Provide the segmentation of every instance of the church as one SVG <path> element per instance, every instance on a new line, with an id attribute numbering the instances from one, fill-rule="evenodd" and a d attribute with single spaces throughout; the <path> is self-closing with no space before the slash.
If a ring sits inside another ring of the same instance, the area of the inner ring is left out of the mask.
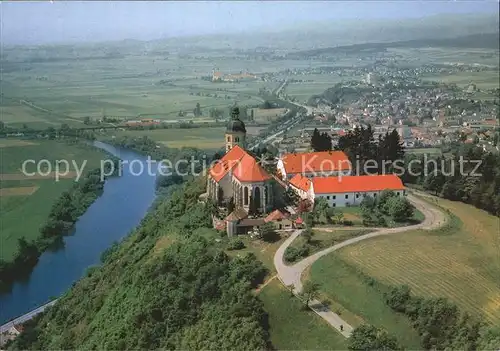
<path id="1" fill-rule="evenodd" d="M 246 148 L 246 130 L 244 122 L 239 119 L 239 107 L 234 107 L 231 111 L 231 117 L 225 132 L 225 155 L 208 171 L 206 196 L 216 203 L 219 207 L 226 208 L 229 212 L 224 220 L 218 219 L 219 225 L 214 217 L 214 227 L 221 229 L 225 227 L 229 235 L 245 233 L 270 221 L 276 224 L 276 228 L 285 228 L 283 220 L 290 222 L 290 213 L 283 213 L 284 203 L 284 195 L 286 188 L 294 191 L 300 199 L 313 203 L 316 199 L 323 198 L 332 207 L 358 206 L 365 197 L 369 196 L 375 199 L 385 190 L 393 190 L 397 196 L 406 196 L 406 189 L 397 175 L 375 175 L 363 176 L 351 175 L 350 163 L 346 154 L 341 151 L 332 151 L 286 154 L 281 156 L 277 163 L 276 174 L 269 174 Z M 295 210 L 288 208 L 291 213 Z M 283 210 L 275 211 L 278 207 Z"/>
<path id="2" fill-rule="evenodd" d="M 210 198 L 220 205 L 228 205 L 231 200 L 236 208 L 244 209 L 248 213 L 254 211 L 260 213 L 265 213 L 272 209 L 273 205 L 273 177 L 258 163 L 256 159 L 245 150 L 246 138 L 246 130 L 244 122 L 239 119 L 239 107 L 234 107 L 231 112 L 231 119 L 228 124 L 225 134 L 225 145 L 226 153 L 209 171 L 207 182 L 207 191 Z"/>

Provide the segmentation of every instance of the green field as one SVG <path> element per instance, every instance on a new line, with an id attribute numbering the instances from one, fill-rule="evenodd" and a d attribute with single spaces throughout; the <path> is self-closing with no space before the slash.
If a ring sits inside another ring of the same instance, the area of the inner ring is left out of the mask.
<path id="1" fill-rule="evenodd" d="M 57 200 L 62 192 L 70 188 L 75 181 L 72 179 L 39 179 L 23 176 L 20 170 L 23 161 L 29 159 L 37 161 L 44 159 L 50 160 L 53 167 L 55 161 L 64 159 L 70 161 L 75 160 L 80 168 L 83 160 L 88 160 L 84 170 L 88 171 L 100 166 L 100 161 L 106 155 L 92 148 L 81 145 L 69 145 L 62 142 L 39 140 L 25 141 L 33 145 L 25 145 L 15 146 L 12 139 L 0 139 L 0 145 L 10 145 L 0 148 L 0 176 L 6 177 L 7 173 L 10 180 L 0 180 L 0 191 L 8 192 L 8 196 L 0 196 L 0 238 L 1 242 L 0 249 L 0 258 L 8 261 L 13 258 L 17 250 L 17 239 L 23 237 L 29 240 L 35 240 L 39 235 L 39 229 L 46 221 L 51 209 L 51 204 Z M 26 169 L 30 173 L 36 171 L 36 166 L 30 163 Z M 31 195 L 27 195 L 23 190 L 30 190 Z"/>
<path id="2" fill-rule="evenodd" d="M 264 100 L 258 96 L 259 88 L 274 89 L 279 83 L 259 81 L 213 83 L 200 78 L 210 75 L 214 65 L 213 59 L 209 57 L 194 59 L 179 59 L 174 56 L 167 59 L 161 55 L 136 55 L 132 54 L 121 58 L 95 59 L 82 62 L 72 60 L 32 63 L 29 70 L 22 70 L 22 64 L 18 68 L 3 73 L 1 85 L 5 95 L 0 104 L 3 122 L 20 126 L 24 123 L 31 127 L 43 128 L 67 122 L 70 126 L 81 124 L 83 117 L 88 116 L 94 119 L 100 119 L 104 116 L 131 119 L 146 117 L 170 120 L 178 118 L 179 111 L 183 111 L 187 119 L 193 119 L 192 112 L 198 102 L 201 107 L 203 115 L 207 119 L 211 108 L 227 109 L 235 103 L 241 106 L 259 106 Z M 235 58 L 219 58 L 217 64 L 223 73 L 237 73 L 243 69 L 258 73 L 274 71 L 284 68 L 282 64 L 271 62 L 264 65 Z M 36 109 L 20 104 L 20 100 L 25 100 L 35 105 Z"/>
<path id="3" fill-rule="evenodd" d="M 268 314 L 270 327 L 269 330 L 273 346 L 279 350 L 339 350 L 346 349 L 347 341 L 344 337 L 309 309 L 305 309 L 303 304 L 295 297 L 291 296 L 289 290 L 288 292 L 276 278 L 260 291 L 259 298 L 263 301 L 265 310 Z"/>
<path id="4" fill-rule="evenodd" d="M 371 323 L 378 324 L 403 337 L 411 334 L 407 329 L 405 323 L 397 318 L 382 301 L 380 294 L 371 287 L 366 276 L 372 277 L 386 284 L 395 285 L 408 284 L 415 295 L 427 297 L 445 297 L 457 304 L 459 308 L 494 325 L 500 323 L 500 255 L 500 238 L 498 234 L 500 219 L 474 207 L 462 203 L 439 199 L 438 204 L 454 215 L 447 227 L 429 232 L 420 230 L 364 241 L 318 260 L 312 267 L 312 279 L 321 283 L 323 291 L 350 311 L 360 316 Z"/>
<path id="5" fill-rule="evenodd" d="M 225 127 L 214 127 L 212 128 L 201 128 L 179 129 L 164 129 L 142 130 L 126 130 L 110 131 L 103 137 L 106 139 L 110 137 L 119 137 L 124 136 L 141 137 L 146 136 L 168 147 L 176 148 L 185 147 L 194 147 L 202 149 L 218 149 L 224 147 L 224 137 Z"/>
<path id="6" fill-rule="evenodd" d="M 420 349 L 420 345 L 418 333 L 413 330 L 410 323 L 405 316 L 399 315 L 391 310 L 382 299 L 381 293 L 374 288 L 363 276 L 358 274 L 355 267 L 350 265 L 339 257 L 338 253 L 334 253 L 326 256 L 315 262 L 311 268 L 310 275 L 312 280 L 319 283 L 322 294 L 326 299 L 334 301 L 356 317 L 347 318 L 342 312 L 341 316 L 347 320 L 347 322 L 356 326 L 364 322 L 386 329 L 392 334 L 396 336 L 401 344 L 409 349 Z"/>
<path id="7" fill-rule="evenodd" d="M 485 90 L 499 88 L 500 86 L 500 80 L 499 71 L 497 70 L 495 71 L 469 72 L 458 72 L 453 74 L 425 76 L 422 77 L 422 79 L 432 81 L 436 81 L 443 82 L 449 84 L 453 83 L 460 87 L 467 88 L 473 82 L 477 87 L 479 89 Z"/>
<path id="8" fill-rule="evenodd" d="M 310 255 L 325 248 L 329 247 L 346 240 L 355 237 L 366 234 L 371 231 L 366 229 L 361 228 L 349 229 L 349 227 L 339 227 L 341 228 L 322 229 L 314 229 L 312 237 L 309 243 L 309 245 L 303 236 L 299 236 L 296 240 L 294 240 L 290 246 L 292 248 L 300 248 L 306 244 L 309 248 L 308 255 Z"/>
<path id="9" fill-rule="evenodd" d="M 361 80 L 362 77 L 356 76 L 342 76 L 331 74 L 304 74 L 290 77 L 297 80 L 303 80 L 303 82 L 293 83 L 288 84 L 285 90 L 286 94 L 296 98 L 300 102 L 306 102 L 311 96 L 323 93 L 324 91 L 338 83 L 345 81 Z"/>

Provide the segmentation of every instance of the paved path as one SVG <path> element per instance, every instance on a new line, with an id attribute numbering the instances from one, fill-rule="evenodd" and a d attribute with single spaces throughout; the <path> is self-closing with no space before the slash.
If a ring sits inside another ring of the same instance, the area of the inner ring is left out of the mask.
<path id="1" fill-rule="evenodd" d="M 287 248 L 302 232 L 302 230 L 297 230 L 288 238 L 284 242 L 278 249 L 274 257 L 274 263 L 278 277 L 285 286 L 293 286 L 295 295 L 301 294 L 302 288 L 301 276 L 304 270 L 313 264 L 317 260 L 325 255 L 344 247 L 358 242 L 364 240 L 380 236 L 394 234 L 411 230 L 420 229 L 430 230 L 438 228 L 446 223 L 446 217 L 443 212 L 429 203 L 412 195 L 408 195 L 408 200 L 420 211 L 424 214 L 425 218 L 423 222 L 415 225 L 395 228 L 379 228 L 375 231 L 358 237 L 352 238 L 318 252 L 306 258 L 291 266 L 285 265 L 283 259 L 284 253 Z M 331 311 L 317 300 L 312 300 L 309 305 L 310 308 L 346 337 L 349 337 L 353 328 L 338 315 Z M 339 331 L 342 324 L 344 331 Z"/>
<path id="2" fill-rule="evenodd" d="M 57 299 L 56 299 L 29 312 L 24 315 L 17 318 L 8 322 L 1 326 L 0 327 L 0 333 L 2 333 L 10 329 L 12 326 L 23 323 L 31 319 L 38 314 L 42 312 L 48 307 L 53 306 L 57 301 Z"/>

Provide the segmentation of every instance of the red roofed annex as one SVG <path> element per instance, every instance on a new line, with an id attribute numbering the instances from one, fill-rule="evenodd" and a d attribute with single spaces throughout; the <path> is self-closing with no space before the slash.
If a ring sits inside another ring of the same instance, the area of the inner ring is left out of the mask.
<path id="1" fill-rule="evenodd" d="M 349 175 L 351 172 L 351 165 L 347 156 L 343 151 L 320 151 L 322 152 L 298 153 L 291 153 L 283 155 L 278 162 L 277 167 L 283 179 L 290 179 L 297 174 L 301 174 L 307 177 L 343 175 Z"/>

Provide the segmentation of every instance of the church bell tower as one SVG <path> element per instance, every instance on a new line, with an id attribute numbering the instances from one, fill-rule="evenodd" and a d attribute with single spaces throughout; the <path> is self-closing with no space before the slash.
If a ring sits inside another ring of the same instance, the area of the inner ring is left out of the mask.
<path id="1" fill-rule="evenodd" d="M 238 107 L 233 107 L 231 110 L 231 118 L 227 126 L 225 134 L 225 138 L 226 152 L 230 150 L 236 145 L 238 145 L 244 149 L 246 141 L 246 131 L 245 124 L 239 118 L 239 114 L 240 112 Z"/>

